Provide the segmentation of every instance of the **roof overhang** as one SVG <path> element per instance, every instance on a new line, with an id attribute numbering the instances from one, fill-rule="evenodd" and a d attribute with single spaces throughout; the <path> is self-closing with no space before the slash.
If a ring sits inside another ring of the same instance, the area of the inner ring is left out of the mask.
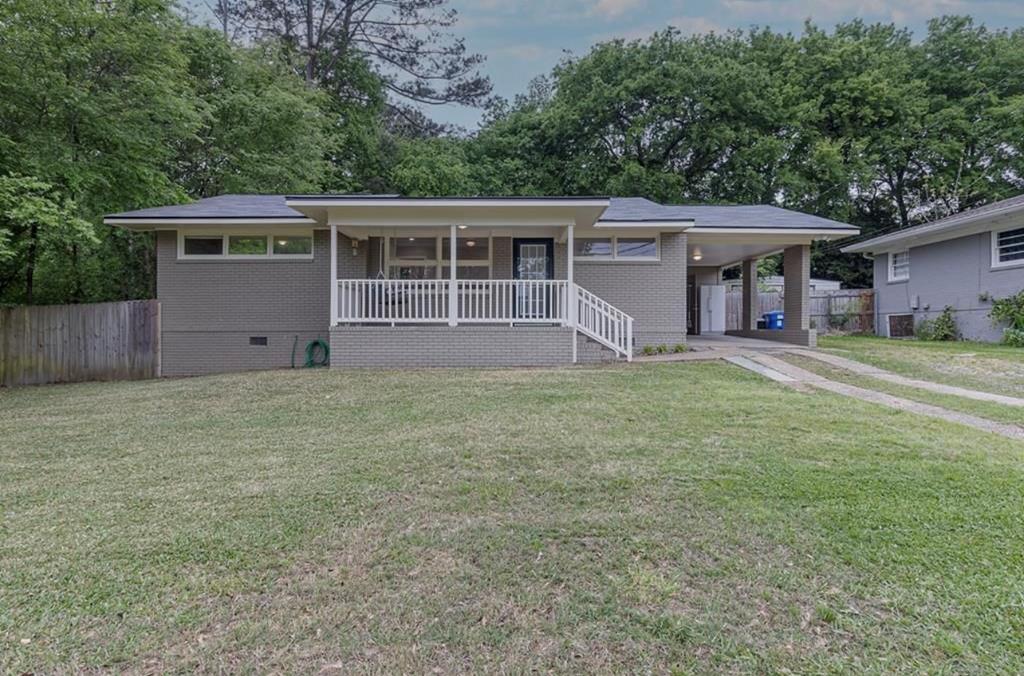
<path id="1" fill-rule="evenodd" d="M 391 197 L 367 198 L 316 196 L 289 196 L 285 204 L 322 224 L 370 228 L 374 227 L 433 228 L 442 226 L 463 225 L 474 227 L 546 227 L 571 225 L 592 226 L 611 203 L 607 198 L 395 198 Z"/>
<path id="2" fill-rule="evenodd" d="M 861 253 L 870 254 L 892 252 L 977 234 L 1006 227 L 1024 226 L 1024 206 L 1015 205 L 1007 208 L 991 210 L 972 216 L 967 212 L 951 220 L 941 221 L 931 224 L 916 226 L 847 246 L 840 249 L 844 253 Z"/>
<path id="3" fill-rule="evenodd" d="M 305 226 L 316 225 L 316 220 L 306 217 L 296 218 L 252 217 L 215 218 L 201 217 L 148 218 L 144 217 L 135 218 L 126 217 L 108 217 L 103 220 L 104 224 L 118 226 L 137 231 L 148 231 L 189 227 L 252 225 L 279 226 Z"/>
<path id="4" fill-rule="evenodd" d="M 593 225 L 597 229 L 655 229 L 661 232 L 682 232 L 690 230 L 694 225 L 694 219 L 686 219 L 684 220 L 651 220 L 633 221 L 611 220 L 600 220 Z"/>

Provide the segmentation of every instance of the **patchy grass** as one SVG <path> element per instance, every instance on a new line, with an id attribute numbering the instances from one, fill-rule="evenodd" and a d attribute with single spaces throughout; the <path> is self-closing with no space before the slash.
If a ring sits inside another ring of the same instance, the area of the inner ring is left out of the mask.
<path id="1" fill-rule="evenodd" d="M 842 356 L 860 361 L 910 377 L 1017 397 L 1024 397 L 1024 349 L 992 344 L 963 341 L 937 342 L 898 340 L 868 336 L 826 336 L 819 339 L 819 347 L 833 351 Z"/>
<path id="2" fill-rule="evenodd" d="M 640 671 L 1021 671 L 1024 667 L 1024 529 L 1023 445 L 973 430 L 826 394 L 802 394 L 723 364 L 653 364 L 592 369 L 398 372 L 277 372 L 167 381 L 26 388 L 0 393 L 0 671 L 132 670 L 137 671 Z"/>
<path id="3" fill-rule="evenodd" d="M 914 387 L 892 383 L 884 380 L 854 373 L 817 360 L 803 358 L 793 354 L 784 354 L 776 356 L 794 365 L 835 381 L 889 394 L 895 396 L 977 416 L 991 420 L 1024 426 L 1024 408 L 997 403 L 965 398 L 960 396 L 938 393 Z"/>

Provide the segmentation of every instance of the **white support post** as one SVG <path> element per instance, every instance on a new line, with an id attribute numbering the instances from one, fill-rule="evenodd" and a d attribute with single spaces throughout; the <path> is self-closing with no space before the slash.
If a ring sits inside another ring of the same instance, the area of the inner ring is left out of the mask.
<path id="1" fill-rule="evenodd" d="M 330 227 L 330 302 L 331 306 L 330 313 L 330 327 L 338 325 L 338 286 L 337 263 L 338 252 L 337 249 L 337 225 L 333 224 Z"/>
<path id="2" fill-rule="evenodd" d="M 577 296 L 574 284 L 574 224 L 567 224 L 567 283 L 566 287 L 567 313 L 567 319 L 568 323 L 572 328 L 572 363 L 578 363 L 577 346 L 578 341 L 576 316 L 577 310 Z"/>
<path id="3" fill-rule="evenodd" d="M 458 325 L 458 297 L 456 285 L 457 251 L 457 225 L 453 223 L 450 227 L 450 252 L 449 296 L 449 317 L 448 324 L 453 327 Z"/>

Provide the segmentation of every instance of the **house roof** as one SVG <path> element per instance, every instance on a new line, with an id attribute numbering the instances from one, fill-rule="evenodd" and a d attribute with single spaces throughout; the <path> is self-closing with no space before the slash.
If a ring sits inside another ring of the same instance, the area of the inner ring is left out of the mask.
<path id="1" fill-rule="evenodd" d="M 108 215 L 105 220 L 181 219 L 179 220 L 228 218 L 235 219 L 289 219 L 306 220 L 306 215 L 288 206 L 284 195 L 225 194 L 185 204 L 156 207 Z"/>
<path id="2" fill-rule="evenodd" d="M 765 205 L 737 206 L 712 206 L 662 205 L 644 198 L 620 197 L 483 197 L 409 198 L 393 195 L 346 194 L 342 195 L 257 195 L 230 194 L 199 200 L 193 203 L 150 208 L 108 215 L 104 222 L 117 225 L 130 225 L 146 223 L 255 221 L 313 223 L 309 217 L 291 206 L 328 205 L 383 205 L 428 203 L 442 205 L 517 205 L 593 203 L 598 209 L 608 204 L 597 222 L 598 227 L 649 226 L 675 226 L 695 232 L 708 231 L 810 231 L 841 234 L 854 233 L 856 229 L 847 224 L 803 213 Z"/>
<path id="3" fill-rule="evenodd" d="M 936 221 L 902 229 L 847 246 L 841 250 L 845 253 L 866 253 L 889 250 L 911 243 L 927 243 L 951 239 L 973 233 L 973 229 L 978 226 L 990 226 L 993 222 L 1024 215 L 1024 194 L 961 212 Z"/>
<path id="4" fill-rule="evenodd" d="M 854 230 L 853 226 L 829 219 L 768 205 L 741 205 L 737 206 L 701 205 L 662 205 L 643 198 L 612 198 L 610 206 L 600 219 L 600 223 L 635 222 L 668 222 L 691 221 L 696 229 L 743 229 L 826 230 L 849 231 Z"/>

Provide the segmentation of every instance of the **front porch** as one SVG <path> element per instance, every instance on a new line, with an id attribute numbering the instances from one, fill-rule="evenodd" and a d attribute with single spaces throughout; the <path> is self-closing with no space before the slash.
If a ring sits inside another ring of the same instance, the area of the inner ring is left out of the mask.
<path id="1" fill-rule="evenodd" d="M 633 317 L 580 286 L 574 279 L 575 224 L 495 227 L 459 222 L 445 227 L 409 225 L 386 227 L 330 225 L 332 353 L 340 356 L 331 362 L 346 366 L 415 365 L 550 365 L 619 358 L 633 360 Z M 366 266 L 345 264 L 348 251 Z M 339 273 L 339 260 L 347 269 Z"/>

